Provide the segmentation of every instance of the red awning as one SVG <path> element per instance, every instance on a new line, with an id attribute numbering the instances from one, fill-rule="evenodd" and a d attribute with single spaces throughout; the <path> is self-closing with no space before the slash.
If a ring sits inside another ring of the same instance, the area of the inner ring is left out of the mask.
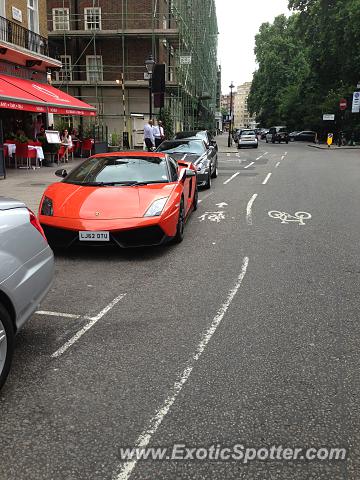
<path id="1" fill-rule="evenodd" d="M 49 85 L 37 82 L 0 74 L 0 108 L 5 108 L 19 110 L 67 115 L 96 116 L 96 108 L 73 97 L 64 92 Z"/>

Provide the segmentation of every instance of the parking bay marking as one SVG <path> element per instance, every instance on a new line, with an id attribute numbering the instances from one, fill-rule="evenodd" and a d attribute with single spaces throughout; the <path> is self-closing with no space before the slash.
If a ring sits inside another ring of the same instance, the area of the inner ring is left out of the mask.
<path id="1" fill-rule="evenodd" d="M 225 185 L 232 181 L 235 178 L 241 173 L 239 172 L 237 172 L 233 175 L 223 183 Z"/>
<path id="2" fill-rule="evenodd" d="M 281 162 L 280 161 L 276 163 L 278 164 L 275 165 L 275 168 L 278 168 Z"/>
<path id="3" fill-rule="evenodd" d="M 59 312 L 45 311 L 37 311 L 34 313 L 40 315 L 53 316 L 60 317 L 77 319 L 81 317 L 81 315 L 70 314 L 66 313 Z"/>
<path id="4" fill-rule="evenodd" d="M 58 358 L 64 353 L 76 342 L 105 315 L 122 299 L 124 298 L 126 294 L 122 294 L 117 297 L 95 316 L 93 317 L 87 316 L 81 317 L 90 321 L 83 327 L 69 340 L 61 347 L 50 356 L 53 358 Z M 59 316 L 67 316 L 70 314 L 62 314 Z M 56 312 L 50 312 L 53 314 Z M 74 316 L 69 318 L 75 318 Z M 80 316 L 76 317 L 80 319 Z"/>
<path id="5" fill-rule="evenodd" d="M 272 174 L 273 173 L 269 173 L 266 177 L 264 181 L 262 183 L 263 185 L 267 184 L 267 183 L 270 178 Z"/>
<path id="6" fill-rule="evenodd" d="M 249 261 L 249 257 L 244 257 L 242 265 L 241 271 L 234 286 L 228 294 L 226 301 L 222 304 L 209 327 L 203 335 L 193 354 L 192 354 L 180 376 L 171 388 L 167 397 L 164 402 L 151 419 L 146 429 L 139 436 L 134 446 L 138 448 L 146 448 L 149 444 L 160 426 L 166 415 L 167 415 L 190 376 L 197 362 L 203 353 L 223 319 L 242 284 L 247 272 Z M 119 473 L 114 473 L 113 480 L 128 480 L 137 464 L 138 460 L 134 459 L 127 462 L 121 465 Z"/>

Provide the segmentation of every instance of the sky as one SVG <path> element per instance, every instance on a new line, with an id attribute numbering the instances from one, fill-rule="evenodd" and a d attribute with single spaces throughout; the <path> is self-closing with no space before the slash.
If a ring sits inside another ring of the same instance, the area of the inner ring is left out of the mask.
<path id="1" fill-rule="evenodd" d="M 252 79 L 252 75 L 256 68 L 254 51 L 255 43 L 255 36 L 258 31 L 261 24 L 265 22 L 272 22 L 275 17 L 282 13 L 288 14 L 288 0 L 215 0 L 216 2 L 219 34 L 218 59 L 222 69 L 222 93 L 229 93 L 229 86 L 232 80 L 236 86 Z"/>

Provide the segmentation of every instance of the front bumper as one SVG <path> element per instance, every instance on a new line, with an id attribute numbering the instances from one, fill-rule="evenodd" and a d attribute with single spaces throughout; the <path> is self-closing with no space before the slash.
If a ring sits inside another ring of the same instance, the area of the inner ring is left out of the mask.
<path id="1" fill-rule="evenodd" d="M 201 187 L 206 185 L 208 181 L 209 175 L 209 170 L 207 167 L 207 169 L 200 171 L 197 172 L 197 185 Z"/>
<path id="2" fill-rule="evenodd" d="M 81 245 L 96 246 L 117 246 L 123 248 L 129 248 L 161 245 L 165 243 L 175 236 L 178 219 L 178 210 L 174 210 L 173 212 L 166 216 L 143 218 L 106 220 L 95 220 L 73 219 L 54 217 L 40 216 L 39 220 L 50 245 L 54 247 L 62 248 Z M 84 242 L 79 240 L 79 231 L 109 231 L 110 241 L 106 241 Z"/>

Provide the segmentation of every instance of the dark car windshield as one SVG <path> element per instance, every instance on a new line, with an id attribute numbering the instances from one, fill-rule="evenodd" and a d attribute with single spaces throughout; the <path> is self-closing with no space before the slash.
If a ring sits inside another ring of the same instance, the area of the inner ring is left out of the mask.
<path id="1" fill-rule="evenodd" d="M 166 159 L 161 157 L 149 157 L 112 156 L 108 157 L 98 157 L 90 158 L 85 161 L 75 169 L 65 178 L 64 182 L 85 185 L 132 185 L 152 183 L 165 183 L 169 182 L 168 172 Z"/>
<path id="2" fill-rule="evenodd" d="M 165 141 L 158 147 L 158 151 L 169 153 L 169 154 L 174 153 L 186 153 L 191 154 L 202 155 L 206 150 L 205 146 L 204 146 L 203 142 L 199 141 Z"/>
<path id="3" fill-rule="evenodd" d="M 255 132 L 256 131 L 250 130 L 245 130 L 241 132 L 241 136 L 250 135 L 256 135 Z"/>

